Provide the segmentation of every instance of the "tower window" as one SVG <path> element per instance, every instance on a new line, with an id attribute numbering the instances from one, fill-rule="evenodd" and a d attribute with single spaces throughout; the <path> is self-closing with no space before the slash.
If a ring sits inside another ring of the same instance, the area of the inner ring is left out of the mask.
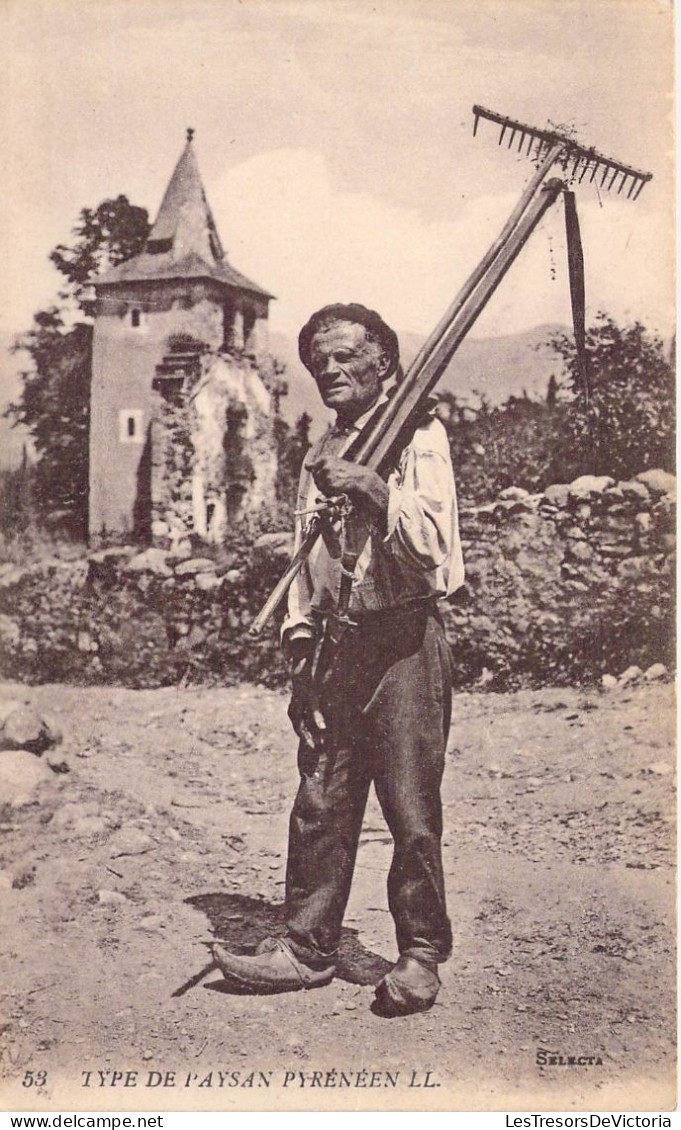
<path id="1" fill-rule="evenodd" d="M 143 440 L 142 419 L 143 415 L 141 410 L 133 409 L 124 409 L 119 412 L 119 442 L 125 444 L 141 444 Z"/>
<path id="2" fill-rule="evenodd" d="M 142 323 L 142 311 L 138 308 L 132 308 L 131 311 L 131 324 L 133 328 L 139 328 Z"/>

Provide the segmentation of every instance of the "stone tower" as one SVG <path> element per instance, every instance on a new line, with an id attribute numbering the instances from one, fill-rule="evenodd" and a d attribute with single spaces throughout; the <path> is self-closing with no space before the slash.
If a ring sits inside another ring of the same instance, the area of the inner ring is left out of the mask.
<path id="1" fill-rule="evenodd" d="M 172 544 L 194 532 L 208 541 L 219 541 L 230 522 L 239 518 L 245 507 L 273 497 L 276 469 L 271 432 L 273 404 L 260 374 L 267 368 L 267 315 L 271 295 L 236 271 L 226 259 L 204 191 L 192 141 L 193 131 L 188 129 L 186 145 L 173 173 L 143 252 L 94 280 L 95 297 L 90 432 L 89 529 L 93 543 L 131 538 Z"/>

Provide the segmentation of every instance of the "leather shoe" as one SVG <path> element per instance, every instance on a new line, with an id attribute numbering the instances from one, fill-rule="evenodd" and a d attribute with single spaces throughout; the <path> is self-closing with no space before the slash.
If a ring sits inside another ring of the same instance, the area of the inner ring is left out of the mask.
<path id="1" fill-rule="evenodd" d="M 280 938 L 266 938 L 259 945 L 253 955 L 238 955 L 230 952 L 217 943 L 213 943 L 212 951 L 215 962 L 225 978 L 242 988 L 256 993 L 261 992 L 293 991 L 318 987 L 328 984 L 335 975 L 336 969 L 333 965 L 321 970 L 315 970 L 306 965 L 295 955 L 286 941 Z"/>
<path id="2" fill-rule="evenodd" d="M 436 999 L 441 983 L 434 966 L 420 961 L 413 957 L 402 955 L 394 968 L 377 984 L 375 992 L 377 1005 L 384 1016 L 401 1016 L 430 1009 Z"/>

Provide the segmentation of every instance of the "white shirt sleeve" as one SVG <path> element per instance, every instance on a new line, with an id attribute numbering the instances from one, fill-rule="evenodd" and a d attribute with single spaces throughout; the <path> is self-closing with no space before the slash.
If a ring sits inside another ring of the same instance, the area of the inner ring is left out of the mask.
<path id="1" fill-rule="evenodd" d="M 400 466 L 388 479 L 389 492 L 386 543 L 394 557 L 408 568 L 426 572 L 442 571 L 446 592 L 452 593 L 463 582 L 463 565 L 459 535 L 456 492 L 447 436 L 441 421 L 433 418 L 417 430 L 412 441 L 403 454 Z"/>

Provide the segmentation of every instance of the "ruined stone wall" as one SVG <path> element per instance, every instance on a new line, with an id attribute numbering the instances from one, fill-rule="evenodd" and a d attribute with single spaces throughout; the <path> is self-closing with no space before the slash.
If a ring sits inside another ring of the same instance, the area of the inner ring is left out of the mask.
<path id="1" fill-rule="evenodd" d="M 456 662 L 472 677 L 506 686 L 511 671 L 516 680 L 532 679 L 536 671 L 555 678 L 579 680 L 579 674 L 611 673 L 625 655 L 635 656 L 631 663 L 672 662 L 676 484 L 673 476 L 661 471 L 648 471 L 628 483 L 584 475 L 570 484 L 554 485 L 538 496 L 511 486 L 490 504 L 464 510 L 460 518 L 467 580 L 446 616 L 448 634 Z"/>
<path id="2" fill-rule="evenodd" d="M 254 364 L 246 356 L 206 354 L 201 371 L 174 399 L 160 397 L 153 434 L 153 498 L 152 533 L 155 544 L 173 547 L 193 534 L 212 544 L 220 545 L 228 532 L 248 514 L 254 521 L 274 496 L 277 467 L 273 433 L 273 414 L 270 396 Z"/>
<path id="3" fill-rule="evenodd" d="M 650 471 L 627 483 L 586 477 L 535 496 L 511 487 L 491 504 L 463 510 L 461 518 L 467 581 L 444 613 L 458 685 L 503 690 L 521 686 L 589 684 L 662 677 L 674 664 L 675 479 L 661 471 Z M 287 681 L 275 625 L 256 643 L 247 637 L 247 627 L 282 573 L 292 548 L 289 534 L 270 533 L 249 544 L 241 538 L 228 556 L 192 558 L 190 549 L 136 551 L 132 546 L 103 550 L 74 561 L 53 558 L 28 568 L 0 565 L 0 674 L 14 678 L 115 682 L 142 687 L 184 681 L 255 679 L 276 685 Z"/>

